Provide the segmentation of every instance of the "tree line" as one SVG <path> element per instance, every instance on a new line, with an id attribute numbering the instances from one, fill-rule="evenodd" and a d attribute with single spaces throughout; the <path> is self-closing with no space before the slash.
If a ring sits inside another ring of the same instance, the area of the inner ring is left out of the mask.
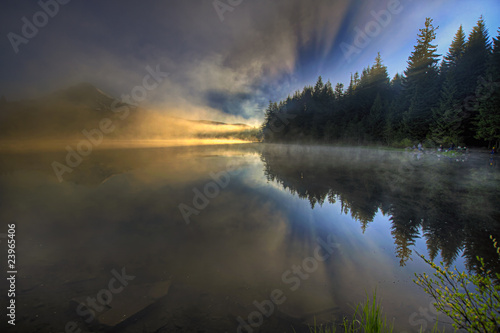
<path id="1" fill-rule="evenodd" d="M 438 27 L 434 27 L 432 18 L 426 18 L 424 27 L 419 30 L 416 44 L 408 59 L 406 71 L 396 74 L 391 80 L 379 52 L 373 65 L 351 75 L 350 84 L 346 89 L 342 83 L 337 83 L 334 88 L 330 81 L 324 83 L 321 75 L 314 86 L 308 86 L 279 102 L 269 102 L 261 130 L 265 142 L 315 142 L 359 144 L 383 144 L 397 146 L 409 146 L 418 141 L 428 146 L 456 144 L 471 146 L 498 145 L 500 138 L 500 29 L 496 38 L 490 38 L 484 20 L 481 16 L 467 37 L 461 25 L 441 62 L 434 42 Z"/>

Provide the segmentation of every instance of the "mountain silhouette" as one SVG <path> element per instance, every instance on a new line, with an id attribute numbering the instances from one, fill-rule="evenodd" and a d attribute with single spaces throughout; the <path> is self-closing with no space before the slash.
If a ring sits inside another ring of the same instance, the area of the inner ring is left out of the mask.
<path id="1" fill-rule="evenodd" d="M 102 91 L 91 84 L 86 82 L 82 82 L 73 86 L 52 93 L 44 97 L 44 101 L 62 101 L 76 105 L 84 105 L 98 109 L 101 108 L 110 108 L 115 99 Z"/>
<path id="2" fill-rule="evenodd" d="M 98 126 L 100 120 L 106 117 L 114 120 L 117 116 L 111 110 L 114 99 L 89 83 L 80 83 L 70 87 L 56 91 L 36 99 L 15 101 L 7 101 L 0 104 L 0 139 L 17 140 L 21 139 L 26 140 L 40 139 L 69 138 L 77 136 L 84 129 Z M 118 106 L 124 106 L 121 102 Z M 123 121 L 121 125 L 126 125 Z"/>
<path id="3" fill-rule="evenodd" d="M 0 140 L 18 141 L 23 140 L 35 141 L 46 140 L 82 140 L 82 131 L 99 128 L 101 120 L 106 119 L 112 122 L 113 129 L 112 133 L 107 133 L 106 138 L 111 140 L 122 139 L 130 140 L 137 139 L 164 139 L 193 138 L 237 138 L 241 139 L 254 138 L 256 130 L 245 124 L 230 124 L 208 120 L 189 120 L 127 104 L 115 99 L 90 83 L 83 82 L 51 93 L 37 99 L 16 101 L 3 101 L 0 105 Z"/>

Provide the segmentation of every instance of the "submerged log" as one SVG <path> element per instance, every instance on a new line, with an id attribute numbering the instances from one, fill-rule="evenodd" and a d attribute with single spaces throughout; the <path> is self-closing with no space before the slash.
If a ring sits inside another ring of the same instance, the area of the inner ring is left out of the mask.
<path id="1" fill-rule="evenodd" d="M 161 298 L 167 295 L 172 281 L 162 281 L 153 284 L 131 285 L 126 286 L 121 292 L 112 295 L 111 301 L 106 305 L 101 308 L 101 311 L 95 311 L 95 319 L 88 324 L 93 325 L 103 325 L 109 327 L 113 327 L 137 315 Z M 73 298 L 72 303 L 77 307 L 90 308 L 88 302 L 88 296 Z"/>

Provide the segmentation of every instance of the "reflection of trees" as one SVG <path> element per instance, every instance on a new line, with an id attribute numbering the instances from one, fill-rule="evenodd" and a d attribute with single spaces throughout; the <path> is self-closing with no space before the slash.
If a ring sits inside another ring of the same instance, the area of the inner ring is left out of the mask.
<path id="1" fill-rule="evenodd" d="M 476 255 L 484 257 L 490 268 L 500 272 L 500 263 L 496 260 L 489 238 L 490 233 L 500 239 L 500 219 L 495 204 L 500 192 L 500 175 L 484 169 L 471 161 L 458 163 L 439 159 L 432 155 L 415 156 L 410 153 L 383 152 L 367 149 L 333 149 L 325 147 L 314 150 L 307 147 L 269 145 L 263 149 L 262 156 L 268 180 L 277 182 L 285 189 L 310 202 L 312 208 L 325 203 L 340 203 L 342 212 L 349 215 L 361 224 L 363 233 L 378 211 L 390 216 L 392 234 L 396 247 L 396 254 L 403 266 L 411 256 L 411 248 L 422 233 L 426 240 L 429 255 L 433 260 L 440 254 L 446 264 L 450 266 L 462 251 L 470 268 L 477 267 Z"/>
<path id="2" fill-rule="evenodd" d="M 410 259 L 412 252 L 411 247 L 415 245 L 415 241 L 419 236 L 419 231 L 422 221 L 421 209 L 414 204 L 410 204 L 404 199 L 399 202 L 395 202 L 389 211 L 391 224 L 391 234 L 394 238 L 396 249 L 396 254 L 399 259 L 400 257 L 400 265 L 404 266 L 409 258 Z"/>

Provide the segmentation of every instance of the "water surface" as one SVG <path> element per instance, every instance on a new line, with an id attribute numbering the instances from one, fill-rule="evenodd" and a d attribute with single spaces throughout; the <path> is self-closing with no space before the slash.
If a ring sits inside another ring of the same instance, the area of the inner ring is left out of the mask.
<path id="1" fill-rule="evenodd" d="M 340 320 L 351 313 L 354 306 L 375 290 L 390 321 L 394 321 L 397 331 L 417 331 L 420 325 L 431 327 L 433 314 L 430 298 L 412 282 L 415 272 L 430 272 L 417 253 L 465 269 L 474 269 L 477 265 L 476 254 L 485 257 L 488 267 L 498 271 L 500 267 L 488 235 L 500 236 L 498 202 L 500 179 L 495 163 L 491 164 L 488 155 L 479 152 L 453 159 L 435 154 L 324 147 L 249 144 L 220 146 L 101 150 L 93 152 L 59 182 L 52 168 L 53 161 L 64 163 L 66 153 L 2 153 L 0 173 L 1 196 L 0 217 L 5 231 L 7 222 L 17 224 L 17 332 L 64 332 L 76 327 L 84 332 L 110 331 L 131 332 L 277 332 L 307 331 L 304 322 Z M 120 289 L 118 281 L 110 288 L 110 281 L 123 271 L 130 277 Z M 109 304 L 94 307 L 95 319 L 90 314 L 88 296 Z"/>

